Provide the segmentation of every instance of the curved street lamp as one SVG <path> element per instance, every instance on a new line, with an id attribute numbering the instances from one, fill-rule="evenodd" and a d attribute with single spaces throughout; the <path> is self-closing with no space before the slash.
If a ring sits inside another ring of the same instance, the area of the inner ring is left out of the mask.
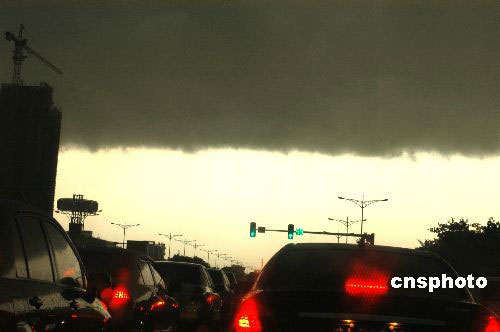
<path id="1" fill-rule="evenodd" d="M 112 225 L 115 225 L 123 229 L 123 243 L 122 243 L 124 250 L 125 248 L 125 240 L 126 230 L 129 228 L 139 226 L 140 224 L 127 225 L 125 221 L 125 224 L 122 224 L 111 222 Z"/>
<path id="2" fill-rule="evenodd" d="M 172 235 L 170 232 L 168 235 L 164 234 L 158 233 L 158 235 L 166 237 L 169 239 L 168 257 L 169 260 L 170 258 L 170 254 L 171 240 L 176 237 L 182 236 L 182 234 L 178 234 Z"/>
<path id="3" fill-rule="evenodd" d="M 374 203 L 379 202 L 388 201 L 388 198 L 382 199 L 372 200 L 364 201 L 364 195 L 362 200 L 359 200 L 350 198 L 346 198 L 339 196 L 338 195 L 338 199 L 350 201 L 361 207 L 361 234 L 363 234 L 363 230 L 364 212 L 364 208 Z"/>

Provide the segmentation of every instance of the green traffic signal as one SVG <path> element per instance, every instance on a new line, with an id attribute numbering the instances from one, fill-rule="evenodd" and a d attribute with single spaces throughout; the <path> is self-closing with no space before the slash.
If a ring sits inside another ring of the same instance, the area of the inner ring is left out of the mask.
<path id="1" fill-rule="evenodd" d="M 294 226 L 293 224 L 289 224 L 288 227 L 288 239 L 293 239 L 294 230 Z"/>
<path id="2" fill-rule="evenodd" d="M 256 224 L 255 222 L 251 222 L 250 225 L 250 237 L 255 237 L 256 235 Z"/>
<path id="3" fill-rule="evenodd" d="M 303 235 L 304 233 L 304 232 L 303 228 L 299 228 L 295 231 L 296 235 Z"/>

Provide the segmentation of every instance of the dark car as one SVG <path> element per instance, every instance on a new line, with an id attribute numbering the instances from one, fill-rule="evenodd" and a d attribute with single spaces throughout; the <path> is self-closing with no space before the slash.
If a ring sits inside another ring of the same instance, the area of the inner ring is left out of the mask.
<path id="1" fill-rule="evenodd" d="M 475 292 L 478 296 L 478 301 L 490 309 L 496 312 L 496 314 L 500 315 L 500 277 L 487 277 L 487 282 L 488 280 L 487 286 L 483 289 L 478 290 Z"/>
<path id="2" fill-rule="evenodd" d="M 85 270 L 71 241 L 57 221 L 22 203 L 1 200 L 0 205 L 0 331 L 99 331 L 110 330 L 112 326 L 111 317 L 101 302 L 90 292 L 86 290 Z"/>
<path id="3" fill-rule="evenodd" d="M 233 272 L 228 271 L 224 271 L 230 283 L 230 288 L 234 290 L 236 287 L 238 283 L 238 282 Z"/>
<path id="4" fill-rule="evenodd" d="M 221 296 L 222 302 L 222 310 L 221 314 L 223 320 L 228 320 L 231 318 L 235 308 L 235 300 L 234 291 L 231 289 L 229 280 L 223 270 L 211 268 L 207 270 L 215 286 L 216 292 Z"/>
<path id="5" fill-rule="evenodd" d="M 199 264 L 179 262 L 163 261 L 157 261 L 156 264 L 161 275 L 167 278 L 173 295 L 179 303 L 180 307 L 180 318 L 184 327 L 205 327 L 208 329 L 212 329 L 218 325 L 220 319 L 221 303 L 219 295 L 215 292 L 213 283 L 204 266 Z"/>
<path id="6" fill-rule="evenodd" d="M 314 243 L 310 244 L 289 244 L 277 252 L 266 265 L 257 280 L 252 290 L 243 300 L 234 318 L 234 331 L 423 331 L 475 332 L 498 331 L 498 322 L 494 313 L 475 302 L 467 288 L 438 288 L 429 293 L 428 289 L 414 288 L 393 288 L 390 281 L 394 277 L 441 277 L 443 273 L 453 278 L 459 276 L 444 260 L 433 254 L 417 250 L 388 247 Z"/>
<path id="7" fill-rule="evenodd" d="M 95 289 L 99 297 L 107 306 L 116 327 L 120 331 L 132 330 L 149 331 L 172 331 L 177 328 L 178 320 L 178 303 L 167 294 L 167 289 L 164 281 L 156 269 L 154 262 L 148 256 L 143 256 L 133 251 L 120 248 L 79 248 L 80 254 L 89 272 L 90 286 Z"/>

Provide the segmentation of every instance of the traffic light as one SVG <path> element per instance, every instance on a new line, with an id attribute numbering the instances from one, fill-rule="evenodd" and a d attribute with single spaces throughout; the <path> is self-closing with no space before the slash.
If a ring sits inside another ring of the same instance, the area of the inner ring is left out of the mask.
<path id="1" fill-rule="evenodd" d="M 293 224 L 289 224 L 288 227 L 288 239 L 293 239 L 294 230 L 294 226 Z"/>
<path id="2" fill-rule="evenodd" d="M 304 233 L 304 232 L 303 228 L 299 228 L 295 231 L 296 235 L 303 235 Z"/>
<path id="3" fill-rule="evenodd" d="M 250 237 L 255 237 L 256 235 L 256 224 L 255 222 L 251 222 L 250 225 Z"/>

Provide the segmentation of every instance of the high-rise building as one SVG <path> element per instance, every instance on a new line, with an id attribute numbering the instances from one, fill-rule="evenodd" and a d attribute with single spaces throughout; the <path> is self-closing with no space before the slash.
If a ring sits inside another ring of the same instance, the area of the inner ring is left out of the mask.
<path id="1" fill-rule="evenodd" d="M 24 86 L 8 84 L 2 84 L 0 90 L 0 198 L 23 201 L 41 209 L 51 215 L 53 211 L 61 122 L 61 112 L 53 104 L 52 95 L 53 89 L 47 83 L 42 83 L 38 86 Z"/>

